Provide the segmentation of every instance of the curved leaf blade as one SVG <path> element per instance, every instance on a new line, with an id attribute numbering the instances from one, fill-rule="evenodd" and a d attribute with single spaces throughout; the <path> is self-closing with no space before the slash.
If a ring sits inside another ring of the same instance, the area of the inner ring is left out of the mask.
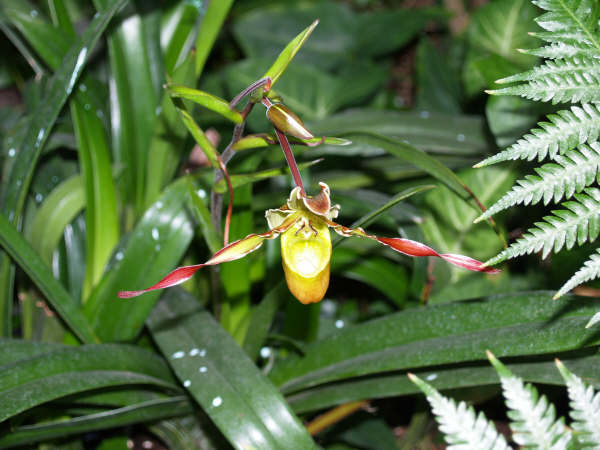
<path id="1" fill-rule="evenodd" d="M 0 213 L 0 245 L 27 274 L 45 296 L 57 312 L 75 334 L 85 343 L 90 343 L 98 341 L 89 323 L 76 302 L 63 287 L 53 276 L 50 268 L 16 229 L 4 216 Z"/>
<path id="2" fill-rule="evenodd" d="M 171 366 L 184 385 L 235 448 L 242 449 L 246 448 L 277 449 L 285 448 L 304 449 L 314 449 L 314 443 L 304 428 L 291 411 L 279 393 L 258 370 L 229 334 L 206 312 L 199 310 L 195 299 L 181 290 L 172 289 L 166 292 L 149 319 L 149 325 L 152 335 Z"/>
<path id="3" fill-rule="evenodd" d="M 3 400 L 3 406 L 0 416 L 1 421 L 40 404 L 68 395 L 109 386 L 119 386 L 135 384 L 147 384 L 163 388 L 178 390 L 167 367 L 159 357 L 146 350 L 130 346 L 110 344 L 65 347 L 0 366 L 0 394 Z"/>

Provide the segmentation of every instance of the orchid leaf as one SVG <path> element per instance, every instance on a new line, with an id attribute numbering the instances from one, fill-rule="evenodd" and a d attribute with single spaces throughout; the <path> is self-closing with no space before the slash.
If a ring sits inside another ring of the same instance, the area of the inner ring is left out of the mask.
<path id="1" fill-rule="evenodd" d="M 111 344 L 101 345 L 65 346 L 5 365 L 0 366 L 0 393 L 3 399 L 3 407 L 0 413 L 0 421 L 45 402 L 72 394 L 112 386 L 119 386 L 135 384 L 148 384 L 157 387 L 178 390 L 170 372 L 162 360 L 156 355 L 146 350 L 130 346 Z M 10 342 L 3 341 L 3 345 L 10 346 Z"/>
<path id="2" fill-rule="evenodd" d="M 210 163 L 215 169 L 220 170 L 220 166 L 218 161 L 219 155 L 213 144 L 209 141 L 204 132 L 198 125 L 192 116 L 188 111 L 183 102 L 180 98 L 172 97 L 172 101 L 176 108 L 181 119 L 198 145 L 206 156 Z"/>
<path id="3" fill-rule="evenodd" d="M 271 81 L 271 85 L 274 85 L 279 79 L 296 54 L 311 34 L 314 29 L 318 24 L 320 20 L 315 20 L 312 24 L 305 29 L 292 40 L 279 55 L 274 63 L 264 75 L 263 78 L 270 77 Z"/>
<path id="4" fill-rule="evenodd" d="M 219 114 L 236 124 L 239 124 L 243 122 L 243 117 L 239 111 L 230 109 L 228 102 L 218 97 L 203 91 L 179 85 L 170 85 L 168 88 L 168 92 L 171 97 L 187 99 Z"/>
<path id="5" fill-rule="evenodd" d="M 367 398 L 382 398 L 415 394 L 419 390 L 407 379 L 405 371 L 376 374 L 370 377 L 351 379 L 314 387 L 286 397 L 293 409 L 298 413 L 304 413 L 332 407 L 336 405 Z M 410 370 L 421 378 L 433 382 L 438 389 L 455 389 L 495 384 L 499 381 L 497 373 L 486 360 L 479 363 L 472 363 L 465 367 L 441 367 Z M 529 382 L 557 385 L 565 384 L 554 367 L 553 356 L 546 359 L 535 361 L 515 361 L 507 365 L 512 372 Z M 599 385 L 600 356 L 592 355 L 576 357 L 565 353 L 566 363 L 592 384 Z"/>
<path id="6" fill-rule="evenodd" d="M 32 246 L 46 263 L 51 266 L 53 252 L 55 251 L 63 234 L 65 228 L 85 206 L 85 199 L 81 177 L 78 175 L 74 175 L 57 186 L 43 202 L 33 219 L 31 227 L 28 234 L 31 236 L 31 242 Z"/>
<path id="7" fill-rule="evenodd" d="M 277 365 L 271 373 L 271 378 L 284 392 L 289 393 L 330 382 L 387 371 L 423 368 L 450 363 L 481 361 L 485 360 L 485 350 L 489 349 L 500 356 L 542 355 L 597 345 L 600 339 L 595 331 L 583 327 L 597 308 L 584 298 L 571 298 L 550 302 L 552 293 L 534 292 L 519 294 L 511 294 L 473 301 L 408 310 L 340 330 L 334 335 L 310 345 L 303 357 L 291 357 Z M 494 317 L 493 328 L 489 325 L 488 317 Z"/>
<path id="8" fill-rule="evenodd" d="M 59 282 L 53 276 L 50 268 L 17 230 L 4 216 L 0 213 L 0 245 L 10 256 L 27 274 L 45 296 L 48 301 L 70 328 L 72 332 L 85 343 L 90 343 L 98 341 L 88 321 L 80 309 L 78 302 L 73 299 Z"/>
<path id="9" fill-rule="evenodd" d="M 195 41 L 195 53 L 196 57 L 195 72 L 197 78 L 202 74 L 206 61 L 213 47 L 220 30 L 234 0 L 220 0 L 209 2 Z"/>
<path id="10" fill-rule="evenodd" d="M 19 446 L 80 433 L 120 427 L 140 423 L 152 422 L 167 418 L 191 413 L 193 409 L 185 396 L 180 395 L 170 397 L 153 399 L 135 404 L 130 404 L 117 408 L 66 419 L 62 418 L 56 421 L 14 427 L 10 433 L 0 437 L 0 449 Z"/>
<path id="11" fill-rule="evenodd" d="M 209 313 L 199 309 L 194 298 L 180 290 L 171 290 L 166 292 L 162 300 L 155 309 L 149 320 L 149 326 L 154 339 L 177 376 L 191 395 L 236 449 L 254 448 L 267 449 L 292 448 L 297 449 L 313 449 L 314 444 L 303 425 L 293 414 L 278 391 L 258 369 L 234 340 L 213 318 Z"/>
<path id="12" fill-rule="evenodd" d="M 132 285 L 150 282 L 161 277 L 167 267 L 172 267 L 177 264 L 188 247 L 193 235 L 193 225 L 185 209 L 187 188 L 186 179 L 180 179 L 170 185 L 164 192 L 147 210 L 129 236 L 125 236 L 117 248 L 100 283 L 93 290 L 85 305 L 85 313 L 90 319 L 97 333 L 103 341 L 122 340 L 133 339 L 140 331 L 148 315 L 158 298 L 157 294 L 150 294 L 134 302 L 122 301 L 117 298 L 117 292 Z"/>

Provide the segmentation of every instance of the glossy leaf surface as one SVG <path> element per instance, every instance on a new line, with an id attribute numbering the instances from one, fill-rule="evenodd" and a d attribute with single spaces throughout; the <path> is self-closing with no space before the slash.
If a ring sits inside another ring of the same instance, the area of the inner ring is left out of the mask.
<path id="1" fill-rule="evenodd" d="M 168 290 L 149 319 L 149 325 L 154 338 L 176 374 L 186 388 L 235 448 L 257 447 L 263 449 L 295 448 L 300 449 L 314 449 L 314 443 L 300 422 L 292 413 L 279 393 L 261 373 L 228 333 L 217 324 L 209 313 L 201 311 L 195 304 L 195 299 L 179 290 Z"/>

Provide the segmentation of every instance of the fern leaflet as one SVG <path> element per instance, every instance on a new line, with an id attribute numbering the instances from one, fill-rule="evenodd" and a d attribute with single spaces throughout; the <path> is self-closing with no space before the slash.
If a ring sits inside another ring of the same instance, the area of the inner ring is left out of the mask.
<path id="1" fill-rule="evenodd" d="M 514 186 L 512 190 L 507 193 L 484 213 L 474 221 L 477 222 L 486 219 L 496 213 L 517 204 L 536 204 L 542 200 L 545 205 L 552 201 L 557 202 L 563 198 L 570 198 L 575 192 L 579 192 L 596 180 L 600 166 L 600 144 L 594 142 L 590 147 L 583 145 L 579 151 L 570 152 L 568 156 L 556 156 L 557 164 L 551 163 L 535 169 L 538 176 L 528 175 L 522 180 L 517 181 L 518 185 Z"/>
<path id="2" fill-rule="evenodd" d="M 521 255 L 541 251 L 543 259 L 553 250 L 558 253 L 564 246 L 569 250 L 576 242 L 580 245 L 586 242 L 595 240 L 600 230 L 600 190 L 595 188 L 587 188 L 584 194 L 575 194 L 577 201 L 563 203 L 569 209 L 553 211 L 554 215 L 544 217 L 545 222 L 537 222 L 535 227 L 495 257 L 485 263 L 491 265 Z"/>
<path id="3" fill-rule="evenodd" d="M 536 158 L 540 161 L 548 156 L 553 159 L 559 154 L 563 154 L 581 144 L 587 142 L 591 144 L 597 140 L 600 133 L 600 105 L 590 104 L 583 104 L 582 107 L 574 106 L 569 110 L 564 110 L 548 116 L 549 122 L 537 123 L 540 128 L 536 128 L 505 150 L 490 157 L 474 166 L 481 167 L 503 161 L 521 159 L 532 160 Z"/>
<path id="4" fill-rule="evenodd" d="M 556 360 L 556 364 L 567 385 L 570 401 L 570 405 L 572 409 L 570 414 L 574 421 L 571 425 L 575 432 L 574 435 L 583 448 L 600 448 L 600 392 L 595 393 L 593 387 L 587 385 L 577 376 L 571 373 L 560 361 Z"/>
<path id="5" fill-rule="evenodd" d="M 554 296 L 555 300 L 577 286 L 587 281 L 600 277 L 600 248 L 593 254 L 592 254 L 589 260 L 584 263 L 583 267 L 578 270 L 559 290 Z"/>
<path id="6" fill-rule="evenodd" d="M 488 351 L 488 358 L 499 374 L 507 407 L 509 408 L 508 415 L 511 420 L 510 426 L 513 433 L 513 440 L 520 445 L 544 449 L 565 449 L 571 447 L 572 439 L 571 434 L 566 428 L 562 418 L 555 420 L 556 416 L 554 406 L 548 402 L 545 396 L 539 397 L 537 390 L 530 384 L 525 385 L 521 379 L 517 377 Z"/>
<path id="7" fill-rule="evenodd" d="M 449 399 L 443 396 L 430 385 L 412 374 L 408 377 L 424 392 L 430 404 L 442 431 L 445 435 L 446 441 L 449 445 L 447 450 L 471 449 L 475 450 L 480 449 L 501 450 L 510 449 L 503 436 L 497 432 L 492 422 L 488 421 L 483 413 L 477 415 L 472 407 L 467 406 L 465 402 L 461 402 L 457 405 L 453 399 Z"/>
<path id="8" fill-rule="evenodd" d="M 519 74 L 496 81 L 503 84 L 518 81 L 528 81 L 526 83 L 495 90 L 487 90 L 488 94 L 501 95 L 518 95 L 525 98 L 546 102 L 550 101 L 554 104 L 564 102 L 577 103 L 596 102 L 600 101 L 600 61 L 594 58 L 585 58 L 576 57 L 568 59 L 560 59 L 552 61 L 547 61 L 545 65 L 537 67 L 531 71 Z"/>

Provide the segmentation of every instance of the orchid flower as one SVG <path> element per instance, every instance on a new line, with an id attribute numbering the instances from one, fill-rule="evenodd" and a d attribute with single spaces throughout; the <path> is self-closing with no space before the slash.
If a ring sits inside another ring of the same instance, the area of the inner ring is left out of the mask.
<path id="1" fill-rule="evenodd" d="M 300 186 L 294 187 L 285 205 L 280 208 L 266 211 L 266 219 L 270 229 L 262 234 L 251 234 L 226 246 L 217 252 L 205 263 L 177 268 L 157 283 L 145 289 L 134 291 L 124 291 L 117 293 L 120 298 L 132 298 L 147 292 L 176 285 L 186 281 L 198 270 L 205 267 L 239 259 L 258 249 L 266 239 L 273 239 L 281 236 L 281 250 L 283 267 L 287 284 L 292 294 L 301 302 L 305 304 L 319 302 L 326 293 L 329 283 L 332 248 L 330 228 L 340 235 L 346 237 L 356 236 L 375 240 L 405 255 L 418 257 L 433 256 L 441 258 L 452 264 L 470 270 L 497 274 L 499 270 L 486 266 L 481 262 L 466 256 L 454 254 L 440 254 L 426 245 L 409 239 L 380 237 L 366 233 L 361 227 L 349 228 L 332 221 L 338 217 L 340 206 L 331 204 L 329 187 L 324 183 L 320 183 L 320 194 L 313 197 L 306 196 Z"/>

